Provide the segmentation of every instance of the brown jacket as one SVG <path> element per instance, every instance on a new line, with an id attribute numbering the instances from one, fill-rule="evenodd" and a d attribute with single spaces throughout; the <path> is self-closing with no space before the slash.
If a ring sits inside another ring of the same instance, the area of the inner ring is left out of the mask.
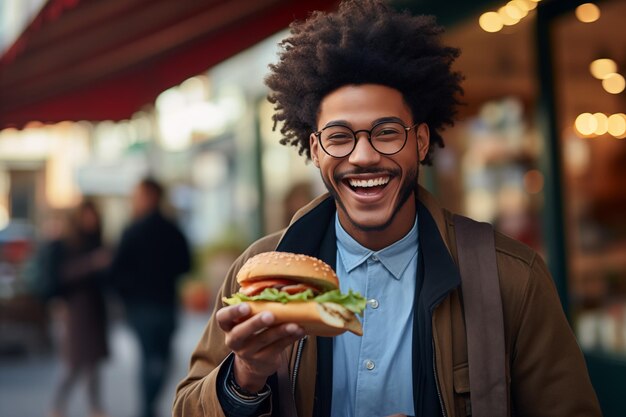
<path id="1" fill-rule="evenodd" d="M 552 280 L 543 261 L 533 250 L 496 232 L 495 240 L 504 318 L 507 367 L 511 409 L 510 416 L 588 417 L 601 416 L 599 406 L 588 376 L 583 357 L 564 315 Z M 471 409 L 469 401 L 469 378 L 464 320 L 459 287 L 451 291 L 437 306 L 432 315 L 432 332 L 437 382 L 445 417 L 465 417 Z M 224 417 L 216 393 L 216 382 L 220 365 L 230 353 L 224 344 L 224 334 L 212 318 L 192 356 L 188 375 L 178 386 L 173 408 L 173 417 Z M 314 338 L 310 337 L 301 346 L 301 355 L 296 354 L 299 343 L 288 349 L 290 376 L 297 361 L 297 374 L 294 393 L 299 417 L 308 417 L 312 415 L 317 367 L 317 345 Z M 451 214 L 440 208 L 429 193 L 420 188 L 419 200 L 432 216 L 443 241 L 452 258 L 456 260 L 455 233 Z M 285 231 L 262 238 L 249 247 L 232 265 L 217 300 L 239 290 L 234 276 L 246 260 L 255 254 L 276 249 L 284 235 Z M 329 197 L 323 195 L 297 213 L 292 224 Z"/>

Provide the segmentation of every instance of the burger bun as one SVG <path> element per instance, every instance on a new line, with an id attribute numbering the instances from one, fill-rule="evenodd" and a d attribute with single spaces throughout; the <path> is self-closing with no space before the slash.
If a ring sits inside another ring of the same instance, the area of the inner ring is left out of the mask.
<path id="1" fill-rule="evenodd" d="M 318 287 L 323 292 L 332 290 L 338 288 L 338 279 L 335 273 L 329 265 L 319 259 L 306 255 L 283 252 L 266 252 L 254 256 L 246 261 L 237 274 L 236 278 L 238 283 L 243 286 L 244 284 L 267 279 L 278 279 L 276 278 L 288 279 Z"/>
<path id="2" fill-rule="evenodd" d="M 252 315 L 265 311 L 271 312 L 275 318 L 275 324 L 289 323 L 293 323 L 297 324 L 304 329 L 305 334 L 317 336 L 333 337 L 348 331 L 360 336 L 363 334 L 361 324 L 353 312 L 338 304 L 330 302 L 318 303 L 320 302 L 293 302 L 284 304 L 279 302 L 253 301 L 246 302 L 250 306 Z"/>

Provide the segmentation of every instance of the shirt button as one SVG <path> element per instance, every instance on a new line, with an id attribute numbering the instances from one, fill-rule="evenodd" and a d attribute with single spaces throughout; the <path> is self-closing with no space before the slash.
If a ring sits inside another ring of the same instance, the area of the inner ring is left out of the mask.
<path id="1" fill-rule="evenodd" d="M 379 307 L 379 303 L 378 300 L 374 299 L 371 299 L 366 302 L 370 305 L 371 308 L 376 309 Z"/>
<path id="2" fill-rule="evenodd" d="M 379 261 L 379 259 L 376 255 L 372 255 L 371 258 L 372 261 L 377 262 Z"/>
<path id="3" fill-rule="evenodd" d="M 366 360 L 364 363 L 364 365 L 366 369 L 371 371 L 372 370 L 375 368 L 375 364 L 374 361 L 370 360 Z"/>

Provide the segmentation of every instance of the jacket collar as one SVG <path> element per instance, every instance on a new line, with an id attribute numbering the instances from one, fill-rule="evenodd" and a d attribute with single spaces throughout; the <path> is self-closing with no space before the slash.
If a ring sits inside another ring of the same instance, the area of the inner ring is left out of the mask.
<path id="1" fill-rule="evenodd" d="M 326 262 L 335 270 L 336 258 L 336 244 L 335 239 L 334 216 L 336 209 L 334 200 L 327 194 L 319 197 L 315 200 L 296 213 L 290 225 L 284 232 L 276 249 L 278 251 L 284 251 L 304 254 L 320 258 Z M 334 250 L 324 248 L 328 246 Z"/>
<path id="2" fill-rule="evenodd" d="M 324 220 L 331 221 L 336 209 L 334 202 L 328 193 L 319 196 L 296 212 L 291 221 L 289 226 L 283 233 L 279 247 L 283 245 L 283 240 L 289 240 L 284 245 L 289 246 L 294 241 L 293 234 L 300 235 L 300 239 L 305 235 L 307 242 L 303 242 L 295 245 L 295 248 L 301 247 L 308 250 L 301 253 L 307 253 L 312 250 L 315 254 L 315 247 L 318 246 L 326 230 Z M 435 225 L 445 249 L 449 253 L 452 246 L 450 243 L 450 238 L 447 232 L 447 221 L 443 210 L 438 203 L 433 195 L 424 188 L 418 185 L 418 201 L 425 208 Z M 306 219 L 312 214 L 315 220 Z M 317 216 L 322 215 L 322 218 Z"/>
<path id="3" fill-rule="evenodd" d="M 290 225 L 283 234 L 276 250 L 305 254 L 319 258 L 336 270 L 336 254 L 337 250 L 334 217 L 336 210 L 335 201 L 327 194 L 318 198 L 297 213 Z M 315 387 L 306 387 L 315 389 L 312 393 L 315 400 L 313 406 L 313 417 L 320 417 L 329 416 L 331 411 L 332 389 L 332 345 L 332 338 L 324 337 L 317 337 L 308 343 L 315 342 L 316 359 L 315 357 L 316 371 Z"/>
<path id="4" fill-rule="evenodd" d="M 459 271 L 450 253 L 446 242 L 442 237 L 441 230 L 433 213 L 429 210 L 427 206 L 419 200 L 417 206 L 418 214 L 420 255 L 424 262 L 421 264 L 424 280 L 421 294 L 421 298 L 429 308 L 431 312 L 442 300 L 448 293 L 460 285 L 461 279 Z"/>

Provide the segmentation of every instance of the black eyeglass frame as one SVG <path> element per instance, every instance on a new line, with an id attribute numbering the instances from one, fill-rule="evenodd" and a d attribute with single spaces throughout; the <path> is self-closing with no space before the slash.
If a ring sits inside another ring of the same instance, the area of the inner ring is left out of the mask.
<path id="1" fill-rule="evenodd" d="M 355 131 L 349 127 L 344 125 L 333 125 L 327 126 L 318 131 L 312 133 L 317 137 L 321 149 L 328 155 L 334 158 L 340 159 L 348 156 L 353 152 L 356 147 L 358 139 L 358 133 L 366 131 L 368 140 L 373 149 L 382 155 L 389 156 L 399 153 L 406 145 L 408 138 L 408 132 L 412 129 L 418 126 L 420 122 L 416 123 L 409 127 L 404 126 L 404 124 L 398 121 L 388 122 L 390 121 L 385 121 L 374 124 L 370 130 L 362 129 Z M 376 129 L 379 125 L 395 123 L 403 127 L 405 134 L 405 138 L 401 147 L 396 151 L 392 153 L 380 152 L 372 142 L 372 131 Z M 323 131 L 330 128 L 339 126 L 348 129 L 353 135 L 353 145 L 351 150 L 343 156 L 335 156 L 328 152 L 324 147 L 321 141 L 321 135 Z"/>

